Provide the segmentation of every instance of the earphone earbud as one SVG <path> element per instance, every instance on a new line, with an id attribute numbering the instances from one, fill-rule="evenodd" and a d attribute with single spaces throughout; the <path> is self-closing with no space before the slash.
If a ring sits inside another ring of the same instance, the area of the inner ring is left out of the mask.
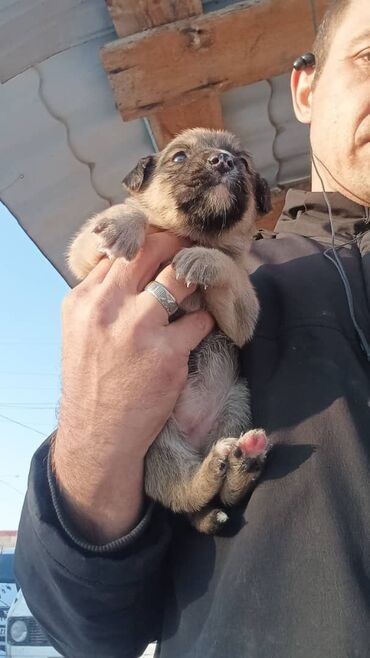
<path id="1" fill-rule="evenodd" d="M 305 53 L 296 59 L 293 64 L 293 68 L 298 71 L 303 69 L 307 67 L 313 67 L 315 64 L 315 56 L 313 53 L 309 52 Z"/>

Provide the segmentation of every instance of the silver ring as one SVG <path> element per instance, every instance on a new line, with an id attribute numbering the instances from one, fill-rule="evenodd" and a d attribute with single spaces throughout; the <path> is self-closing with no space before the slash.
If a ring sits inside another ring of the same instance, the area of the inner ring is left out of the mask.
<path id="1" fill-rule="evenodd" d="M 162 284 L 156 281 L 151 281 L 145 288 L 145 290 L 154 296 L 159 302 L 166 311 L 169 317 L 176 313 L 179 307 L 177 302 L 175 298 L 169 290 Z"/>

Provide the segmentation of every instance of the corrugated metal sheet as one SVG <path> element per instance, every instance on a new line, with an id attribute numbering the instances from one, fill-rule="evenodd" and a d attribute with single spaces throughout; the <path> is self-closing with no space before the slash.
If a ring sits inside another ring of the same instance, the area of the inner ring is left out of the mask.
<path id="1" fill-rule="evenodd" d="M 269 106 L 271 94 L 271 86 L 266 80 L 243 88 L 234 89 L 222 95 L 222 101 L 226 128 L 237 134 L 244 146 L 253 156 L 257 169 L 274 185 L 278 171 L 278 163 L 274 160 L 273 147 L 276 131 L 269 118 Z"/>
<path id="2" fill-rule="evenodd" d="M 67 49 L 101 36 L 105 37 L 107 41 L 115 38 L 114 31 L 104 0 L 46 0 L 1 0 L 0 7 L 0 81 L 3 82 L 18 74 L 33 65 Z"/>
<path id="3" fill-rule="evenodd" d="M 17 218 L 30 236 L 61 273 L 68 278 L 64 262 L 64 254 L 69 240 L 84 219 L 123 198 L 121 181 L 125 173 L 138 159 L 153 149 L 143 121 L 123 123 L 116 109 L 108 82 L 99 60 L 99 49 L 105 40 L 97 39 L 68 50 L 51 58 L 15 77 L 2 86 L 2 105 L 5 110 L 4 136 L 1 145 L 0 198 Z"/>
<path id="4" fill-rule="evenodd" d="M 0 198 L 10 209 L 30 236 L 61 273 L 70 281 L 64 262 L 65 249 L 72 235 L 88 216 L 122 199 L 121 180 L 138 159 L 152 150 L 152 145 L 143 120 L 123 123 L 115 107 L 113 96 L 99 57 L 99 48 L 114 36 L 104 0 L 70 0 L 66 1 L 6 0 L 0 11 L 0 60 L 4 82 L 0 88 L 1 99 Z M 308 176 L 309 171 L 307 129 L 296 122 L 291 106 L 288 75 L 227 92 L 222 98 L 226 127 L 236 133 L 253 156 L 257 167 L 273 187 Z M 8 38 L 12 33 L 14 41 Z"/>
<path id="5" fill-rule="evenodd" d="M 277 185 L 287 185 L 308 177 L 310 173 L 309 142 L 309 127 L 301 124 L 296 120 L 293 110 L 290 91 L 290 74 L 274 77 L 270 82 L 272 92 L 269 107 L 269 117 L 276 131 L 273 146 L 273 155 L 279 166 L 275 181 Z"/>

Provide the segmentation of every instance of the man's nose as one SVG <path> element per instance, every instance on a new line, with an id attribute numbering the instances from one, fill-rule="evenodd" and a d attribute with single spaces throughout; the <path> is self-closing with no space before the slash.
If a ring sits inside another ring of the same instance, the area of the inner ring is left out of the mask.
<path id="1" fill-rule="evenodd" d="M 222 173 L 225 173 L 232 170 L 234 167 L 234 160 L 233 156 L 229 153 L 221 151 L 217 151 L 213 153 L 208 157 L 208 162 L 212 167 L 214 169 Z"/>

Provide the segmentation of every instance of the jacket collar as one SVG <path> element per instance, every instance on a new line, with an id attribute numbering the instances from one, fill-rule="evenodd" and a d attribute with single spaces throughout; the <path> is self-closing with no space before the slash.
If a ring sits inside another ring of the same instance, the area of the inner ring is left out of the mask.
<path id="1" fill-rule="evenodd" d="M 327 239 L 331 239 L 331 229 L 326 202 L 323 194 L 319 192 L 308 192 L 300 190 L 289 190 L 287 194 L 284 208 L 282 214 L 275 227 L 275 233 L 295 233 L 307 237 Z M 370 225 L 365 220 L 365 207 L 350 200 L 339 193 L 328 193 L 328 198 L 331 205 L 334 229 L 336 238 L 344 242 L 356 235 L 370 229 Z"/>

